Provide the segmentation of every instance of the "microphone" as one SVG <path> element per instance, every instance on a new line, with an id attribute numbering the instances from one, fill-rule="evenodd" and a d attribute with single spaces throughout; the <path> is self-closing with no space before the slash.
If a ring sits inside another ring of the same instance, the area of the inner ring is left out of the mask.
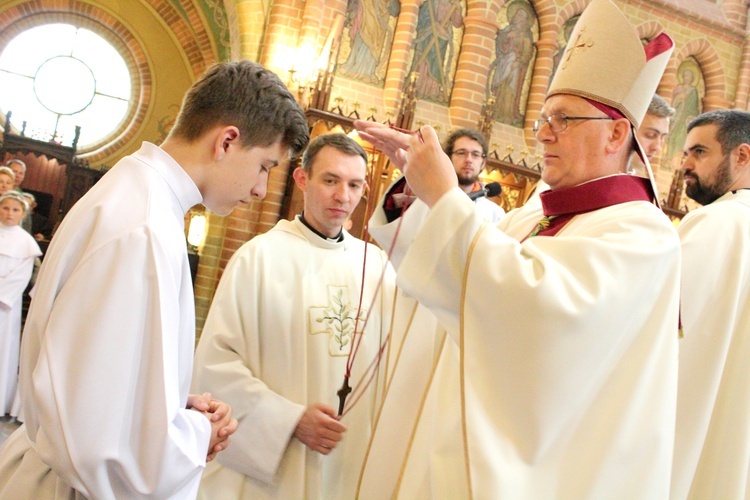
<path id="1" fill-rule="evenodd" d="M 502 189 L 501 185 L 497 182 L 493 182 L 486 185 L 483 189 L 469 193 L 468 192 L 468 197 L 473 201 L 481 197 L 493 197 L 497 196 L 501 193 Z"/>

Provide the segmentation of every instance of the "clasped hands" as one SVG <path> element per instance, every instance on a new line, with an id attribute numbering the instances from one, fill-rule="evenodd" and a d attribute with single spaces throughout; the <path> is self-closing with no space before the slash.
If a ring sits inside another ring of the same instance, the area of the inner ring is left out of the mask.
<path id="1" fill-rule="evenodd" d="M 413 193 L 431 208 L 447 192 L 458 185 L 456 173 L 450 159 L 443 151 L 436 132 L 431 126 L 424 126 L 420 129 L 421 135 L 413 133 L 409 134 L 398 131 L 380 123 L 362 120 L 355 120 L 354 125 L 360 136 L 386 154 L 393 164 L 404 173 L 408 184 Z"/>
<path id="2" fill-rule="evenodd" d="M 200 395 L 189 395 L 187 404 L 187 408 L 203 413 L 208 418 L 211 425 L 211 437 L 207 453 L 206 461 L 209 462 L 213 460 L 219 452 L 227 448 L 229 444 L 229 436 L 237 430 L 238 425 L 238 421 L 231 417 L 232 413 L 231 407 L 227 404 L 221 401 L 212 398 L 210 393 L 204 393 Z"/>

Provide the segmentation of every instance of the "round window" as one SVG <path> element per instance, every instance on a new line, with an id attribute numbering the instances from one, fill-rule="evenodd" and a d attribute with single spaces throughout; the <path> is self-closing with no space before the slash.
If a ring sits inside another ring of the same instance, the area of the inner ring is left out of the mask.
<path id="1" fill-rule="evenodd" d="M 12 111 L 11 124 L 20 130 L 26 122 L 25 135 L 41 140 L 50 140 L 69 146 L 73 143 L 76 125 L 80 127 L 80 135 L 77 146 L 78 150 L 89 150 L 103 145 L 107 137 L 118 129 L 128 114 L 130 104 L 131 76 L 124 60 L 114 47 L 94 32 L 68 24 L 49 24 L 28 29 L 11 40 L 0 54 L 0 108 L 3 114 Z"/>

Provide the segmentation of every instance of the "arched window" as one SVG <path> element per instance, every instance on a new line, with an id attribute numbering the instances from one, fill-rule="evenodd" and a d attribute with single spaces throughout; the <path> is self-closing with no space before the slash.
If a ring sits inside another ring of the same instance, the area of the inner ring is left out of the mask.
<path id="1" fill-rule="evenodd" d="M 92 31 L 69 24 L 46 24 L 29 29 L 19 34 L 6 45 L 0 56 L 0 106 L 3 114 L 12 110 L 11 125 L 20 130 L 26 121 L 25 135 L 41 140 L 50 140 L 71 146 L 77 125 L 81 127 L 77 148 L 86 151 L 102 146 L 112 134 L 116 132 L 129 113 L 131 92 L 131 75 L 123 58 L 111 44 Z"/>

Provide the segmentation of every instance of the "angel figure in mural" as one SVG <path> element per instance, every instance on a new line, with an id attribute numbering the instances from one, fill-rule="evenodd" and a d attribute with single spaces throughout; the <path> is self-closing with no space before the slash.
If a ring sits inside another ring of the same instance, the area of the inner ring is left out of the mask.
<path id="1" fill-rule="evenodd" d="M 671 163 L 681 163 L 682 150 L 687 134 L 687 125 L 692 119 L 701 113 L 700 95 L 697 86 L 697 80 L 695 72 L 697 68 L 695 63 L 691 64 L 682 63 L 678 71 L 681 81 L 675 88 L 672 95 L 672 106 L 675 110 L 675 114 L 671 122 L 667 146 L 667 157 Z"/>
<path id="2" fill-rule="evenodd" d="M 496 110 L 495 116 L 499 122 L 518 127 L 523 127 L 524 114 L 522 103 L 523 89 L 529 67 L 534 55 L 534 40 L 531 27 L 534 21 L 533 15 L 525 2 L 513 2 L 508 8 L 507 12 L 510 20 L 509 24 L 499 31 L 495 40 L 495 60 L 490 67 L 490 95 L 495 96 Z"/>
<path id="3" fill-rule="evenodd" d="M 453 40 L 454 29 L 459 28 L 463 25 L 463 8 L 460 0 L 427 0 L 419 7 L 416 35 L 414 43 L 415 49 L 411 72 L 417 72 L 419 76 L 416 84 L 416 92 L 419 97 L 443 103 L 447 103 L 451 85 L 452 76 L 447 73 L 453 65 L 453 59 L 457 56 Z"/>
<path id="4" fill-rule="evenodd" d="M 349 55 L 339 69 L 340 74 L 371 84 L 382 84 L 385 76 L 378 71 L 388 60 L 382 56 L 388 53 L 392 40 L 392 34 L 389 22 L 391 17 L 397 17 L 400 12 L 400 2 L 396 0 L 349 0 L 347 7 L 345 26 L 348 27 L 348 33 L 351 43 Z"/>

